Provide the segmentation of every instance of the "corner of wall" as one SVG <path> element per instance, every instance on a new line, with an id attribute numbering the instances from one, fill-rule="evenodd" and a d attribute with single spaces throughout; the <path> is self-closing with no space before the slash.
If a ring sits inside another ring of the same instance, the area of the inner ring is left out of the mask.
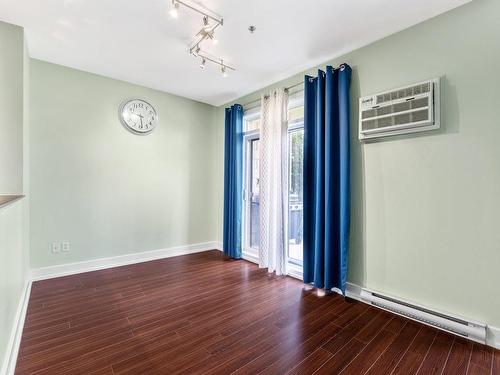
<path id="1" fill-rule="evenodd" d="M 0 318 L 2 334 L 0 338 L 0 374 L 10 375 L 14 373 L 31 287 L 29 255 L 30 238 L 29 175 L 29 64 L 30 60 L 23 27 L 0 22 L 0 38 L 8 42 L 0 55 L 1 61 L 11 78 L 8 84 L 2 85 L 2 95 L 14 101 L 18 109 L 11 123 L 15 125 L 19 131 L 19 143 L 12 143 L 22 158 L 18 167 L 23 169 L 19 173 L 21 177 L 18 192 L 25 196 L 0 209 L 0 236 L 4 237 L 0 246 L 0 250 L 3 256 L 1 273 L 6 277 L 1 279 L 7 284 L 1 286 L 1 292 L 0 298 L 6 307 L 1 312 Z"/>
<path id="2" fill-rule="evenodd" d="M 25 30 L 23 28 L 23 177 L 24 205 L 23 242 L 24 254 L 26 261 L 25 281 L 29 279 L 30 261 L 30 141 L 30 135 L 29 133 L 30 125 L 30 60 L 31 62 L 27 43 Z"/>

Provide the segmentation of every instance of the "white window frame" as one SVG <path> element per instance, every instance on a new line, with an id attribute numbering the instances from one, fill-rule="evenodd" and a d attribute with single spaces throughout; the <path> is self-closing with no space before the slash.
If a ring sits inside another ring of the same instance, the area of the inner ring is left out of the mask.
<path id="1" fill-rule="evenodd" d="M 243 242 L 242 255 L 243 259 L 250 261 L 257 264 L 259 260 L 258 253 L 259 249 L 250 246 L 250 226 L 251 204 L 251 180 L 252 176 L 251 163 L 251 147 L 252 141 L 260 139 L 260 134 L 259 129 L 248 131 L 245 128 L 243 133 L 244 141 L 243 153 L 244 157 L 244 189 L 243 193 L 244 205 L 244 211 L 242 223 L 243 227 Z M 243 121 L 245 126 L 246 122 L 260 118 L 260 106 L 245 111 Z"/>
<path id="2" fill-rule="evenodd" d="M 294 277 L 302 279 L 303 269 L 303 262 L 297 260 L 290 257 L 289 252 L 289 228 L 287 228 L 286 255 L 287 263 L 287 273 Z M 289 158 L 288 169 L 289 187 L 291 182 L 291 175 L 290 171 L 291 165 L 290 161 L 291 157 L 291 152 L 290 148 L 291 140 L 291 134 L 296 131 L 303 130 L 304 128 L 304 119 L 294 123 L 288 124 L 288 156 Z M 304 105 L 304 92 L 302 90 L 290 96 L 288 106 L 288 111 L 295 108 L 300 107 Z M 287 212 L 288 218 L 287 222 L 289 222 L 290 202 L 290 190 L 287 195 Z"/>

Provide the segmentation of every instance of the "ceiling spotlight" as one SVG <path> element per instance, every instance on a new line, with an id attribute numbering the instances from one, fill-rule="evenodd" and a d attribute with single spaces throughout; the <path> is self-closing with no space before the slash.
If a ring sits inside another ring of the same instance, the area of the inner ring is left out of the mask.
<path id="1" fill-rule="evenodd" d="M 215 35 L 214 32 L 215 31 L 211 31 L 207 33 L 206 32 L 206 37 L 211 40 L 213 45 L 214 45 L 218 44 L 218 40 Z"/>
<path id="2" fill-rule="evenodd" d="M 209 33 L 211 31 L 212 27 L 209 23 L 209 20 L 207 16 L 204 16 L 203 19 L 203 30 L 207 33 Z"/>
<path id="3" fill-rule="evenodd" d="M 226 78 L 228 75 L 226 69 L 227 68 L 223 65 L 221 68 L 221 72 L 223 77 Z"/>
<path id="4" fill-rule="evenodd" d="M 206 63 L 206 59 L 204 58 L 203 57 L 200 65 L 200 67 L 203 71 L 205 68 Z"/>
<path id="5" fill-rule="evenodd" d="M 195 49 L 194 46 L 191 50 L 192 55 L 196 57 L 198 56 L 200 51 L 200 47 L 198 46 L 197 45 Z"/>
<path id="6" fill-rule="evenodd" d="M 174 0 L 172 2 L 173 6 L 169 13 L 170 13 L 171 17 L 177 19 L 179 15 L 179 7 L 180 7 L 178 2 Z"/>

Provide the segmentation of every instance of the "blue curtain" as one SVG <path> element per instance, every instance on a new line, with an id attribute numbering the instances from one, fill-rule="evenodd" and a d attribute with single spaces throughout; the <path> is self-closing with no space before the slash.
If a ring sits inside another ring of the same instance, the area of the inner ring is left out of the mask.
<path id="1" fill-rule="evenodd" d="M 242 237 L 242 221 L 243 179 L 242 175 L 243 163 L 243 109 L 241 105 L 237 104 L 225 109 L 225 129 L 224 194 L 223 242 L 223 249 L 226 256 L 237 259 L 241 258 L 242 249 L 241 245 Z"/>
<path id="2" fill-rule="evenodd" d="M 305 76 L 304 151 L 304 194 L 303 275 L 305 283 L 312 283 L 317 288 L 323 288 L 329 291 L 333 288 L 339 288 L 345 295 L 349 241 L 350 211 L 350 91 L 351 68 L 346 64 L 337 69 L 327 66 L 326 72 L 319 70 L 316 78 Z"/>

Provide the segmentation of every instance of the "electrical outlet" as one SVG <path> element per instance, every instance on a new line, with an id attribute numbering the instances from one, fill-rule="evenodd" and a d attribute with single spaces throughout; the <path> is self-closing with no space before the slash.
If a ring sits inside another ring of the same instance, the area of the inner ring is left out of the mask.
<path id="1" fill-rule="evenodd" d="M 53 243 L 52 244 L 52 253 L 60 253 L 61 251 L 61 244 L 56 242 L 55 242 Z"/>
<path id="2" fill-rule="evenodd" d="M 70 251 L 70 243 L 68 242 L 62 242 L 61 245 L 61 251 L 65 253 L 66 253 Z"/>

